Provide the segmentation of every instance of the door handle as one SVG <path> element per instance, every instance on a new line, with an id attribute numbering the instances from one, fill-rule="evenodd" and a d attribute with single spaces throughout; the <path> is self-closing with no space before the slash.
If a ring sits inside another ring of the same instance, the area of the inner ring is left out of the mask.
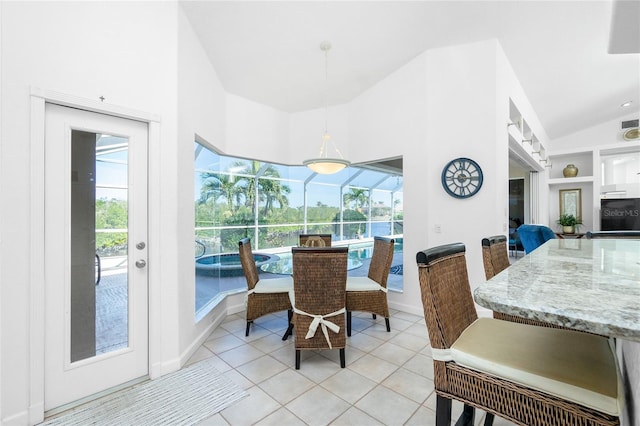
<path id="1" fill-rule="evenodd" d="M 146 261 L 141 259 L 136 261 L 135 264 L 136 267 L 141 269 L 145 267 L 146 265 Z"/>

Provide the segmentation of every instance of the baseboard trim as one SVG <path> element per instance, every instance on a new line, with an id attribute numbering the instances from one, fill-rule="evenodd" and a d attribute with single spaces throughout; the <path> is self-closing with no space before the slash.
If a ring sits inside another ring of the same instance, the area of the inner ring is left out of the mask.
<path id="1" fill-rule="evenodd" d="M 42 401 L 37 403 L 33 404 L 29 407 L 29 424 L 38 424 L 44 421 L 44 401 Z M 2 424 L 1 420 L 0 424 Z"/>
<path id="2" fill-rule="evenodd" d="M 224 320 L 229 314 L 226 309 L 221 309 L 219 313 L 215 313 L 215 309 L 209 313 L 211 323 L 206 327 L 203 330 L 191 344 L 181 354 L 179 362 L 179 366 L 184 366 L 194 353 L 199 349 L 209 336 Z"/>
<path id="3" fill-rule="evenodd" d="M 31 423 L 29 417 L 29 411 L 25 410 L 0 420 L 0 424 L 4 426 L 22 425 L 29 424 L 37 424 L 35 423 Z M 41 417 L 44 415 L 42 411 L 39 416 Z"/>
<path id="4" fill-rule="evenodd" d="M 424 312 L 421 307 L 417 307 L 412 305 L 409 305 L 391 301 L 389 301 L 389 308 L 394 309 L 411 314 L 419 316 L 423 316 Z"/>

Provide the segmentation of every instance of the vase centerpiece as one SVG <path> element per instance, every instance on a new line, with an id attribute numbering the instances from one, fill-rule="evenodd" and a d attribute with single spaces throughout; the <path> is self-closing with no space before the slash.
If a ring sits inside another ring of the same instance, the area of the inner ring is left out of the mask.
<path id="1" fill-rule="evenodd" d="M 563 175 L 565 178 L 570 177 L 576 177 L 578 173 L 578 168 L 573 164 L 568 164 L 563 170 Z"/>

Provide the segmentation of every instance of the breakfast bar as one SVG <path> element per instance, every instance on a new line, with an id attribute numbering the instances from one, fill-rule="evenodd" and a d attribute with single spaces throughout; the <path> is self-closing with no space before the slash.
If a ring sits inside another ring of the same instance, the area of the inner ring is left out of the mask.
<path id="1" fill-rule="evenodd" d="M 537 320 L 602 335 L 640 342 L 640 240 L 606 239 L 598 240 L 576 239 L 552 239 L 544 244 L 476 289 L 474 295 L 476 303 L 494 311 Z"/>
<path id="2" fill-rule="evenodd" d="M 626 400 L 622 425 L 637 425 L 640 413 L 640 319 L 640 240 L 622 239 L 552 239 L 547 242 L 477 288 L 474 293 L 475 303 L 495 311 L 616 338 L 616 348 Z"/>

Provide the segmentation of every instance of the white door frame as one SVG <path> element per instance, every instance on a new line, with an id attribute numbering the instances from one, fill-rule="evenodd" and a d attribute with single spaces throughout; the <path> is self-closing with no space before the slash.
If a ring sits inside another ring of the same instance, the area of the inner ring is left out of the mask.
<path id="1" fill-rule="evenodd" d="M 44 418 L 44 371 L 45 343 L 44 287 L 46 271 L 44 269 L 45 252 L 42 240 L 45 230 L 44 202 L 45 198 L 44 183 L 45 149 L 45 102 L 148 123 L 148 182 L 158 182 L 160 177 L 160 116 L 61 93 L 32 87 L 30 95 L 30 223 L 31 227 L 29 236 L 30 256 L 29 289 L 30 293 L 29 316 L 30 347 L 29 354 L 29 391 L 29 424 L 41 423 Z M 148 268 L 149 287 L 148 291 L 149 307 L 149 377 L 154 378 L 162 374 L 161 363 L 162 359 L 160 338 L 161 316 L 161 286 L 153 283 L 160 283 L 160 269 L 155 265 L 160 265 L 159 247 L 160 239 L 160 223 L 158 215 L 148 215 Z M 160 211 L 160 187 L 148 185 L 148 211 Z"/>

